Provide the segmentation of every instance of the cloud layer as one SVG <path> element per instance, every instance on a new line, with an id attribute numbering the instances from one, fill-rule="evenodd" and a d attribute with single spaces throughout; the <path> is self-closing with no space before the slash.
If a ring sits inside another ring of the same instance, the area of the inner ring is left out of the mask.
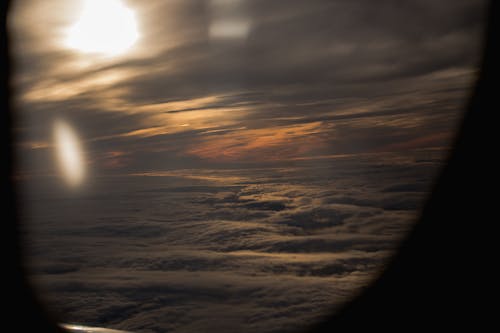
<path id="1" fill-rule="evenodd" d="M 139 332 L 238 331 L 280 332 L 291 331 L 313 324 L 366 286 L 383 267 L 400 240 L 411 227 L 428 187 L 436 162 L 417 161 L 411 156 L 404 162 L 389 155 L 380 155 L 375 158 L 351 158 L 286 168 L 213 170 L 181 170 L 165 173 L 151 173 L 129 177 L 106 178 L 85 194 L 72 198 L 61 192 L 33 191 L 26 207 L 26 231 L 31 256 L 30 265 L 34 283 L 65 322 L 122 329 Z M 435 152 L 424 151 L 420 155 L 438 157 Z"/>

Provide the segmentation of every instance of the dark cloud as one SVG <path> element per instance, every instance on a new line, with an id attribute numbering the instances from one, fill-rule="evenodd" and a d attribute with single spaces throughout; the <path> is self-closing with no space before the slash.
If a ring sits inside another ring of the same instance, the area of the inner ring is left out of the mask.
<path id="1" fill-rule="evenodd" d="M 282 101 L 287 102 L 299 90 L 304 99 L 313 94 L 312 100 L 317 100 L 319 94 L 331 98 L 389 93 L 383 84 L 396 80 L 415 77 L 450 68 L 469 68 L 475 61 L 479 45 L 477 35 L 482 15 L 480 2 L 447 3 L 445 7 L 428 2 L 391 2 L 372 4 L 365 1 L 311 1 L 306 5 L 295 2 L 284 4 L 252 1 L 250 15 L 254 27 L 244 44 L 212 45 L 201 31 L 199 37 L 188 39 L 186 43 L 157 57 L 156 63 L 175 63 L 174 73 L 155 72 L 144 75 L 127 84 L 132 84 L 130 99 L 141 98 L 148 102 L 160 100 L 187 99 L 210 93 L 223 94 L 245 91 L 259 91 L 264 99 L 271 95 L 268 90 L 290 91 Z M 195 25 L 206 25 L 206 20 L 200 19 L 200 12 L 186 11 L 184 20 Z"/>
<path id="2" fill-rule="evenodd" d="M 431 177 L 426 171 L 429 163 L 413 164 L 413 156 L 405 163 L 394 164 L 391 155 L 380 157 L 355 158 L 318 165 L 289 168 L 211 170 L 175 170 L 168 173 L 129 177 L 105 178 L 94 188 L 71 199 L 59 192 L 47 197 L 47 189 L 34 192 L 26 207 L 26 236 L 36 235 L 29 244 L 33 280 L 65 321 L 144 332 L 203 330 L 208 326 L 224 331 L 234 330 L 271 332 L 294 331 L 299 326 L 312 324 L 347 299 L 369 281 L 382 267 L 415 218 L 415 208 L 420 206 Z M 364 174 L 363 170 L 377 170 L 377 177 Z M 375 166 L 383 162 L 388 164 L 383 169 Z M 421 185 L 410 186 L 419 177 Z"/>

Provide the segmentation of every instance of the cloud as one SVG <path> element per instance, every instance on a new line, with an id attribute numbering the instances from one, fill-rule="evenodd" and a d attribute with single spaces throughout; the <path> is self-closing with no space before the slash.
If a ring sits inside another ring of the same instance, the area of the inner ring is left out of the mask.
<path id="1" fill-rule="evenodd" d="M 60 43 L 67 26 L 77 18 L 77 2 L 17 0 L 9 22 L 16 70 L 13 82 L 18 119 L 19 179 L 23 203 L 24 232 L 33 282 L 65 321 L 142 332 L 188 332 L 199 331 L 284 332 L 310 325 L 352 296 L 376 276 L 411 227 L 435 173 L 443 159 L 470 85 L 475 81 L 485 1 L 400 1 L 252 0 L 219 14 L 213 0 L 125 1 L 136 12 L 142 40 L 125 56 L 105 59 L 67 51 Z M 52 154 L 52 123 L 61 118 L 72 125 L 82 140 L 90 177 L 78 192 L 59 187 Z M 214 21 L 231 17 L 245 23 L 239 39 L 213 28 Z"/>
<path id="2" fill-rule="evenodd" d="M 457 112 L 473 79 L 477 62 L 484 1 L 448 1 L 438 5 L 433 2 L 386 1 L 374 4 L 363 1 L 310 1 L 306 4 L 296 1 L 269 3 L 265 1 L 247 2 L 242 10 L 251 28 L 244 42 L 211 40 L 210 23 L 216 14 L 208 1 L 129 2 L 139 20 L 142 38 L 134 52 L 119 59 L 85 59 L 61 47 L 60 38 L 65 28 L 77 15 L 77 6 L 60 1 L 45 5 L 25 0 L 15 6 L 11 26 L 16 72 L 17 105 L 23 116 L 19 131 L 31 134 L 21 141 L 28 156 L 32 142 L 50 142 L 49 124 L 54 118 L 63 117 L 78 123 L 96 169 L 137 171 L 213 163 L 215 159 L 233 163 L 310 157 L 324 155 L 438 147 L 448 144 Z M 124 151 L 126 147 L 130 158 L 111 163 L 106 157 L 112 152 Z M 27 19 L 32 12 L 40 13 L 39 20 Z M 29 172 L 31 163 L 27 161 L 21 165 Z M 315 126 L 314 134 L 304 129 Z M 52 13 L 67 13 L 55 17 Z"/>
<path id="3" fill-rule="evenodd" d="M 389 154 L 364 157 L 353 157 L 291 168 L 173 170 L 169 172 L 104 178 L 99 186 L 70 200 L 60 191 L 51 197 L 42 189 L 32 195 L 45 197 L 30 201 L 26 216 L 28 235 L 37 235 L 28 244 L 33 281 L 64 321 L 142 332 L 202 330 L 210 327 L 224 331 L 234 330 L 271 332 L 290 331 L 313 324 L 353 295 L 375 277 L 412 224 L 430 181 L 429 162 L 415 164 L 413 154 L 405 162 Z M 364 170 L 377 171 L 377 177 L 364 175 Z"/>

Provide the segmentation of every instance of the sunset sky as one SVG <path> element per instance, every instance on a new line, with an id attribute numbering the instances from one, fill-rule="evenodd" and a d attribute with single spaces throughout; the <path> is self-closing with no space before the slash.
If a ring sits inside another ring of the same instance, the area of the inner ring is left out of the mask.
<path id="1" fill-rule="evenodd" d="M 46 152 L 51 148 L 53 123 L 59 118 L 71 124 L 83 141 L 87 163 L 95 176 L 102 173 L 150 171 L 208 165 L 214 163 L 266 163 L 333 155 L 405 151 L 410 149 L 446 147 L 460 113 L 459 109 L 467 95 L 467 89 L 473 81 L 478 60 L 483 5 L 481 1 L 405 1 L 401 2 L 331 1 L 125 1 L 135 16 L 138 39 L 130 48 L 117 56 L 72 49 L 67 44 L 68 36 L 82 9 L 83 1 L 24 1 L 17 1 L 11 20 L 17 67 L 15 86 L 23 122 L 18 131 L 24 149 L 36 158 L 38 173 L 53 173 L 53 161 Z M 214 28 L 225 23 L 230 31 L 242 23 L 246 29 L 238 35 L 214 33 Z"/>
<path id="2" fill-rule="evenodd" d="M 8 20 L 13 50 L 18 169 L 16 175 L 21 185 L 33 279 L 65 321 L 144 332 L 194 332 L 208 327 L 224 332 L 285 332 L 316 321 L 326 310 L 341 304 L 375 276 L 412 224 L 445 157 L 477 73 L 481 47 L 485 2 L 480 0 L 412 1 L 305 0 L 149 0 L 16 0 Z"/>

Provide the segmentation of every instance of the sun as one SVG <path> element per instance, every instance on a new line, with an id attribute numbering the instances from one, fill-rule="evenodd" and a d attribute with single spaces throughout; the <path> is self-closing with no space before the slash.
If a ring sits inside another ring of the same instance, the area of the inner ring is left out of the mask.
<path id="1" fill-rule="evenodd" d="M 127 7 L 119 0 L 85 0 L 82 12 L 77 22 L 68 29 L 65 42 L 65 46 L 83 53 L 88 53 L 99 54 L 107 56 L 114 56 L 122 54 L 131 48 L 135 43 L 139 37 L 134 11 Z"/>

